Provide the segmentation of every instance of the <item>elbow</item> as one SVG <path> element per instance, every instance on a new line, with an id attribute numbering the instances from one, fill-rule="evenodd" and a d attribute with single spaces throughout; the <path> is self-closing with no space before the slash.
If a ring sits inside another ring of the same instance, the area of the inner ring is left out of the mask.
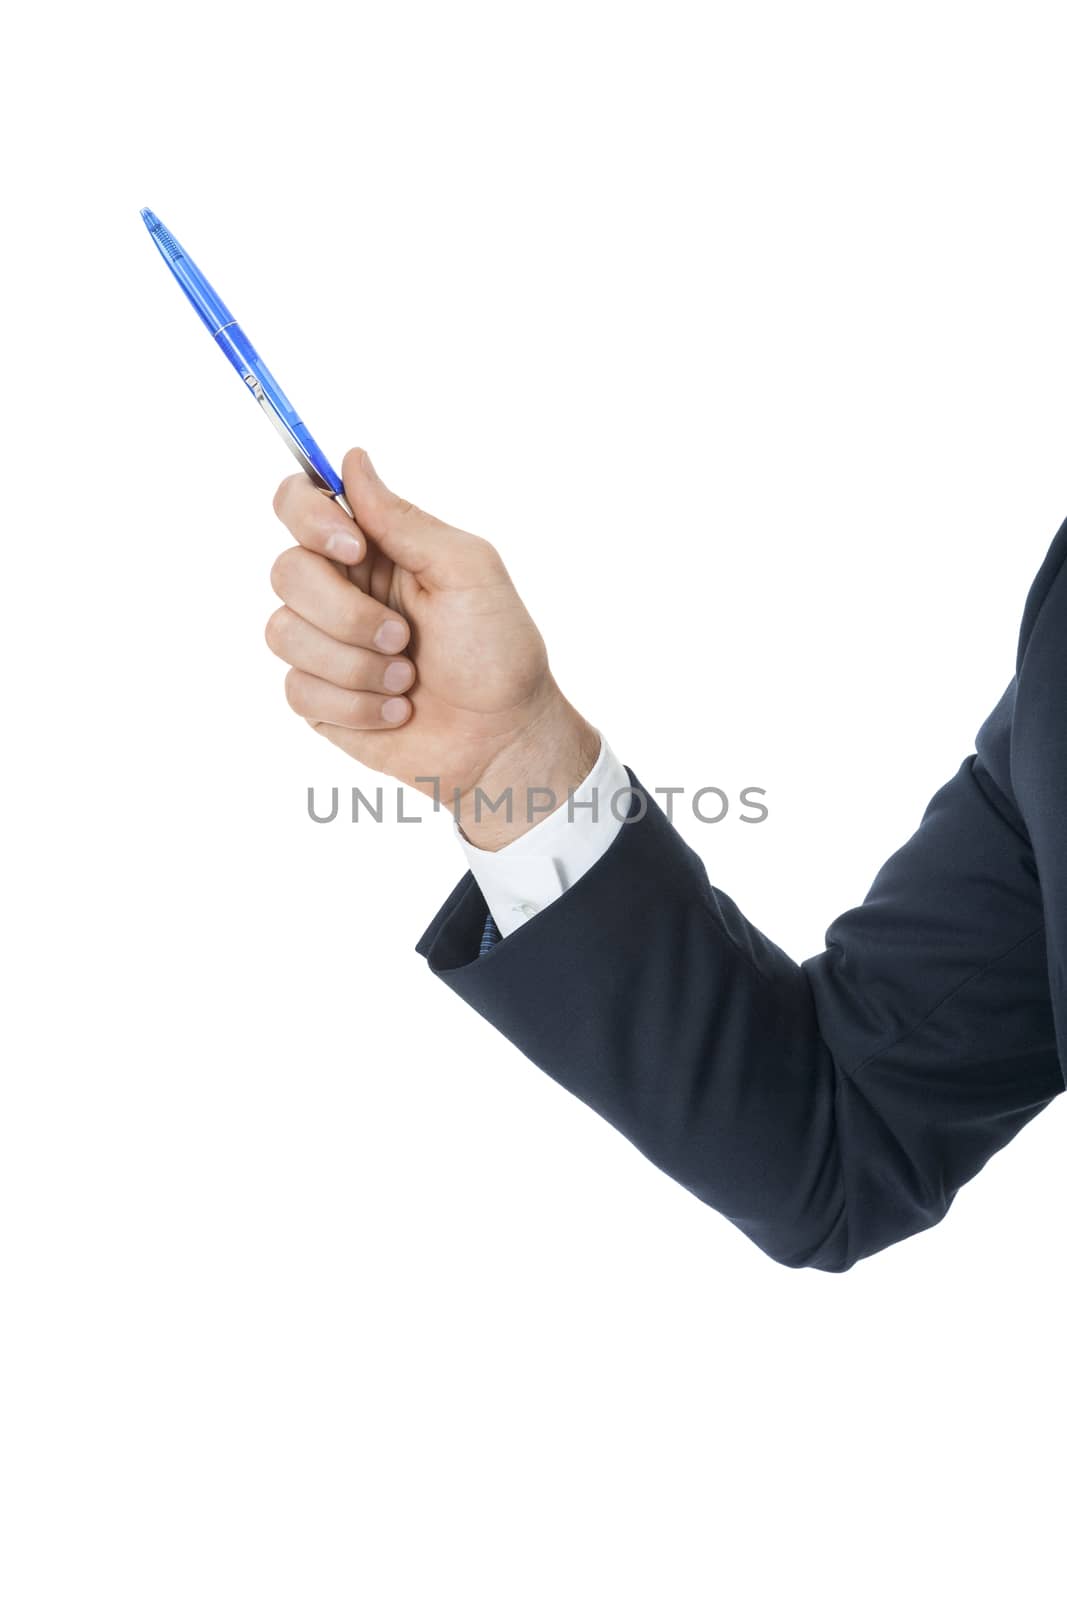
<path id="1" fill-rule="evenodd" d="M 833 1274 L 842 1274 L 849 1271 L 859 1262 L 934 1226 L 944 1218 L 951 1204 L 950 1200 L 934 1207 L 908 1211 L 893 1205 L 872 1208 L 864 1216 L 850 1215 L 847 1203 L 843 1203 L 830 1229 L 813 1246 L 809 1241 L 793 1246 L 760 1246 L 779 1264 L 795 1270 L 808 1269 Z"/>
<path id="2" fill-rule="evenodd" d="M 909 1127 L 901 1115 L 891 1119 L 859 1093 L 854 1081 L 839 1079 L 833 1116 L 824 1130 L 817 1157 L 795 1169 L 787 1193 L 779 1192 L 777 1206 L 750 1235 L 765 1252 L 783 1266 L 835 1274 L 848 1273 L 856 1264 L 939 1224 L 946 1216 L 961 1185 L 972 1172 L 952 1159 L 948 1141 L 926 1126 Z"/>

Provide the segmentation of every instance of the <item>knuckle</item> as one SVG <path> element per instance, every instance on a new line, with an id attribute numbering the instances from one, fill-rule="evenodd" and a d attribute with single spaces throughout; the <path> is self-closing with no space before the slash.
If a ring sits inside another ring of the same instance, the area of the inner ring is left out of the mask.
<path id="1" fill-rule="evenodd" d="M 362 705 L 363 697 L 357 692 L 351 692 L 346 700 L 343 713 L 344 725 L 352 729 L 359 729 L 366 720 L 362 711 Z"/>
<path id="2" fill-rule="evenodd" d="M 267 621 L 264 632 L 267 645 L 276 654 L 281 654 L 287 640 L 290 636 L 290 623 L 292 615 L 287 606 L 283 606 L 271 614 Z"/>
<path id="3" fill-rule="evenodd" d="M 279 483 L 272 500 L 272 507 L 277 517 L 284 522 L 290 514 L 293 491 L 303 474 L 289 474 Z"/>
<path id="4" fill-rule="evenodd" d="M 366 627 L 365 598 L 358 589 L 353 588 L 352 595 L 345 598 L 338 617 L 338 627 L 344 642 L 351 645 L 361 644 Z"/>
<path id="5" fill-rule="evenodd" d="M 491 541 L 481 535 L 469 534 L 468 538 L 470 542 L 469 548 L 472 554 L 476 556 L 488 566 L 497 566 L 502 565 L 502 560 L 498 551 Z"/>
<path id="6" fill-rule="evenodd" d="M 338 675 L 340 681 L 339 686 L 351 692 L 357 691 L 364 687 L 367 674 L 367 670 L 361 657 L 357 654 L 354 659 L 344 665 Z"/>
<path id="7" fill-rule="evenodd" d="M 480 582 L 498 583 L 508 576 L 503 560 L 495 545 L 481 535 L 467 534 L 462 549 L 457 551 L 457 562 L 462 562 L 463 571 Z"/>
<path id="8" fill-rule="evenodd" d="M 302 677 L 294 668 L 286 676 L 284 684 L 286 698 L 289 705 L 294 711 L 303 714 L 307 707 L 307 699 Z"/>
<path id="9" fill-rule="evenodd" d="M 275 559 L 270 572 L 270 581 L 275 593 L 284 598 L 286 589 L 290 583 L 293 571 L 293 559 L 297 552 L 296 547 L 289 547 Z"/>

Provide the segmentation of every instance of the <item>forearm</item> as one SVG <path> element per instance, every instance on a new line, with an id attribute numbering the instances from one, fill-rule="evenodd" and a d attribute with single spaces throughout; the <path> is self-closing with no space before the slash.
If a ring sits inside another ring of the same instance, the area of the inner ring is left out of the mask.
<path id="1" fill-rule="evenodd" d="M 644 818 L 624 824 L 605 857 L 561 897 L 480 960 L 474 960 L 486 903 L 470 876 L 460 883 L 417 945 L 432 970 L 549 1075 L 605 1118 L 663 1170 L 732 1220 L 772 1254 L 798 1257 L 832 1232 L 844 1195 L 833 1155 L 833 1066 L 819 1035 L 810 989 L 797 964 L 744 921 L 728 897 L 711 888 L 698 859 L 635 780 L 634 810 L 647 805 Z"/>
<path id="2" fill-rule="evenodd" d="M 546 1072 L 620 1130 L 644 1154 L 783 1264 L 837 1271 L 942 1219 L 958 1189 L 1063 1086 L 1055 1048 L 1038 889 L 1022 838 L 989 799 L 987 770 L 971 757 L 932 800 L 916 833 L 880 871 L 866 900 L 830 925 L 826 949 L 799 965 L 750 922 L 727 895 L 711 885 L 699 859 L 643 790 L 633 800 L 646 815 L 623 826 L 607 853 L 562 897 L 480 959 L 476 958 L 486 903 L 469 875 L 458 886 L 418 943 L 432 970 Z M 996 748 L 1007 747 L 1010 708 L 1000 707 Z"/>

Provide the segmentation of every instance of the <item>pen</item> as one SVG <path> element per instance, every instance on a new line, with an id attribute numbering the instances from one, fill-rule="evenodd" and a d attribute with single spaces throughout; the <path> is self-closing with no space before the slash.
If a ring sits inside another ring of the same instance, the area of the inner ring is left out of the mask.
<path id="1" fill-rule="evenodd" d="M 232 314 L 181 245 L 152 211 L 143 207 L 140 213 L 159 252 L 196 312 L 279 432 L 311 481 L 331 495 L 350 517 L 355 517 L 344 496 L 343 483 Z"/>

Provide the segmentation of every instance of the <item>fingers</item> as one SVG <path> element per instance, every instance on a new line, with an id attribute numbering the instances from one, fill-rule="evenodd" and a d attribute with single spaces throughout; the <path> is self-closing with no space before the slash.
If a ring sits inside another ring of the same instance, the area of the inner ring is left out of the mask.
<path id="1" fill-rule="evenodd" d="M 364 448 L 349 449 L 341 465 L 345 495 L 356 519 L 349 518 L 328 493 L 314 486 L 303 472 L 289 476 L 279 485 L 273 500 L 274 511 L 304 549 L 359 570 L 366 555 L 368 536 L 386 556 L 431 587 L 452 588 L 476 586 L 507 579 L 500 557 L 488 541 L 447 524 L 392 492 L 379 478 Z M 349 574 L 353 582 L 364 588 L 370 586 L 364 574 L 358 570 Z"/>
<path id="2" fill-rule="evenodd" d="M 409 642 L 410 630 L 407 622 L 400 614 L 354 585 L 324 557 L 298 545 L 285 550 L 276 560 L 271 570 L 271 583 L 275 592 L 288 608 L 313 626 L 340 643 L 394 654 L 404 649 Z"/>
<path id="3" fill-rule="evenodd" d="M 276 514 L 300 545 L 313 552 L 346 565 L 359 564 L 366 554 L 366 542 L 360 529 L 331 496 L 313 484 L 304 472 L 285 478 L 274 495 L 273 506 Z"/>
<path id="4" fill-rule="evenodd" d="M 396 495 L 380 480 L 364 448 L 349 449 L 341 465 L 346 497 L 360 528 L 396 563 L 434 587 L 463 587 L 491 580 L 503 568 L 498 555 L 487 541 L 447 524 Z"/>
<path id="5" fill-rule="evenodd" d="M 324 680 L 346 691 L 371 691 L 376 694 L 395 695 L 404 693 L 413 686 L 416 670 L 410 658 L 385 655 L 375 651 L 341 643 L 321 631 L 287 606 L 283 606 L 269 617 L 265 632 L 267 643 L 273 652 L 292 666 L 313 677 Z"/>
<path id="6" fill-rule="evenodd" d="M 406 721 L 411 713 L 411 702 L 403 697 L 391 697 L 364 691 L 351 691 L 311 675 L 294 667 L 287 675 L 285 682 L 287 700 L 293 710 L 314 724 L 324 723 L 350 730 L 370 730 L 395 727 Z"/>

